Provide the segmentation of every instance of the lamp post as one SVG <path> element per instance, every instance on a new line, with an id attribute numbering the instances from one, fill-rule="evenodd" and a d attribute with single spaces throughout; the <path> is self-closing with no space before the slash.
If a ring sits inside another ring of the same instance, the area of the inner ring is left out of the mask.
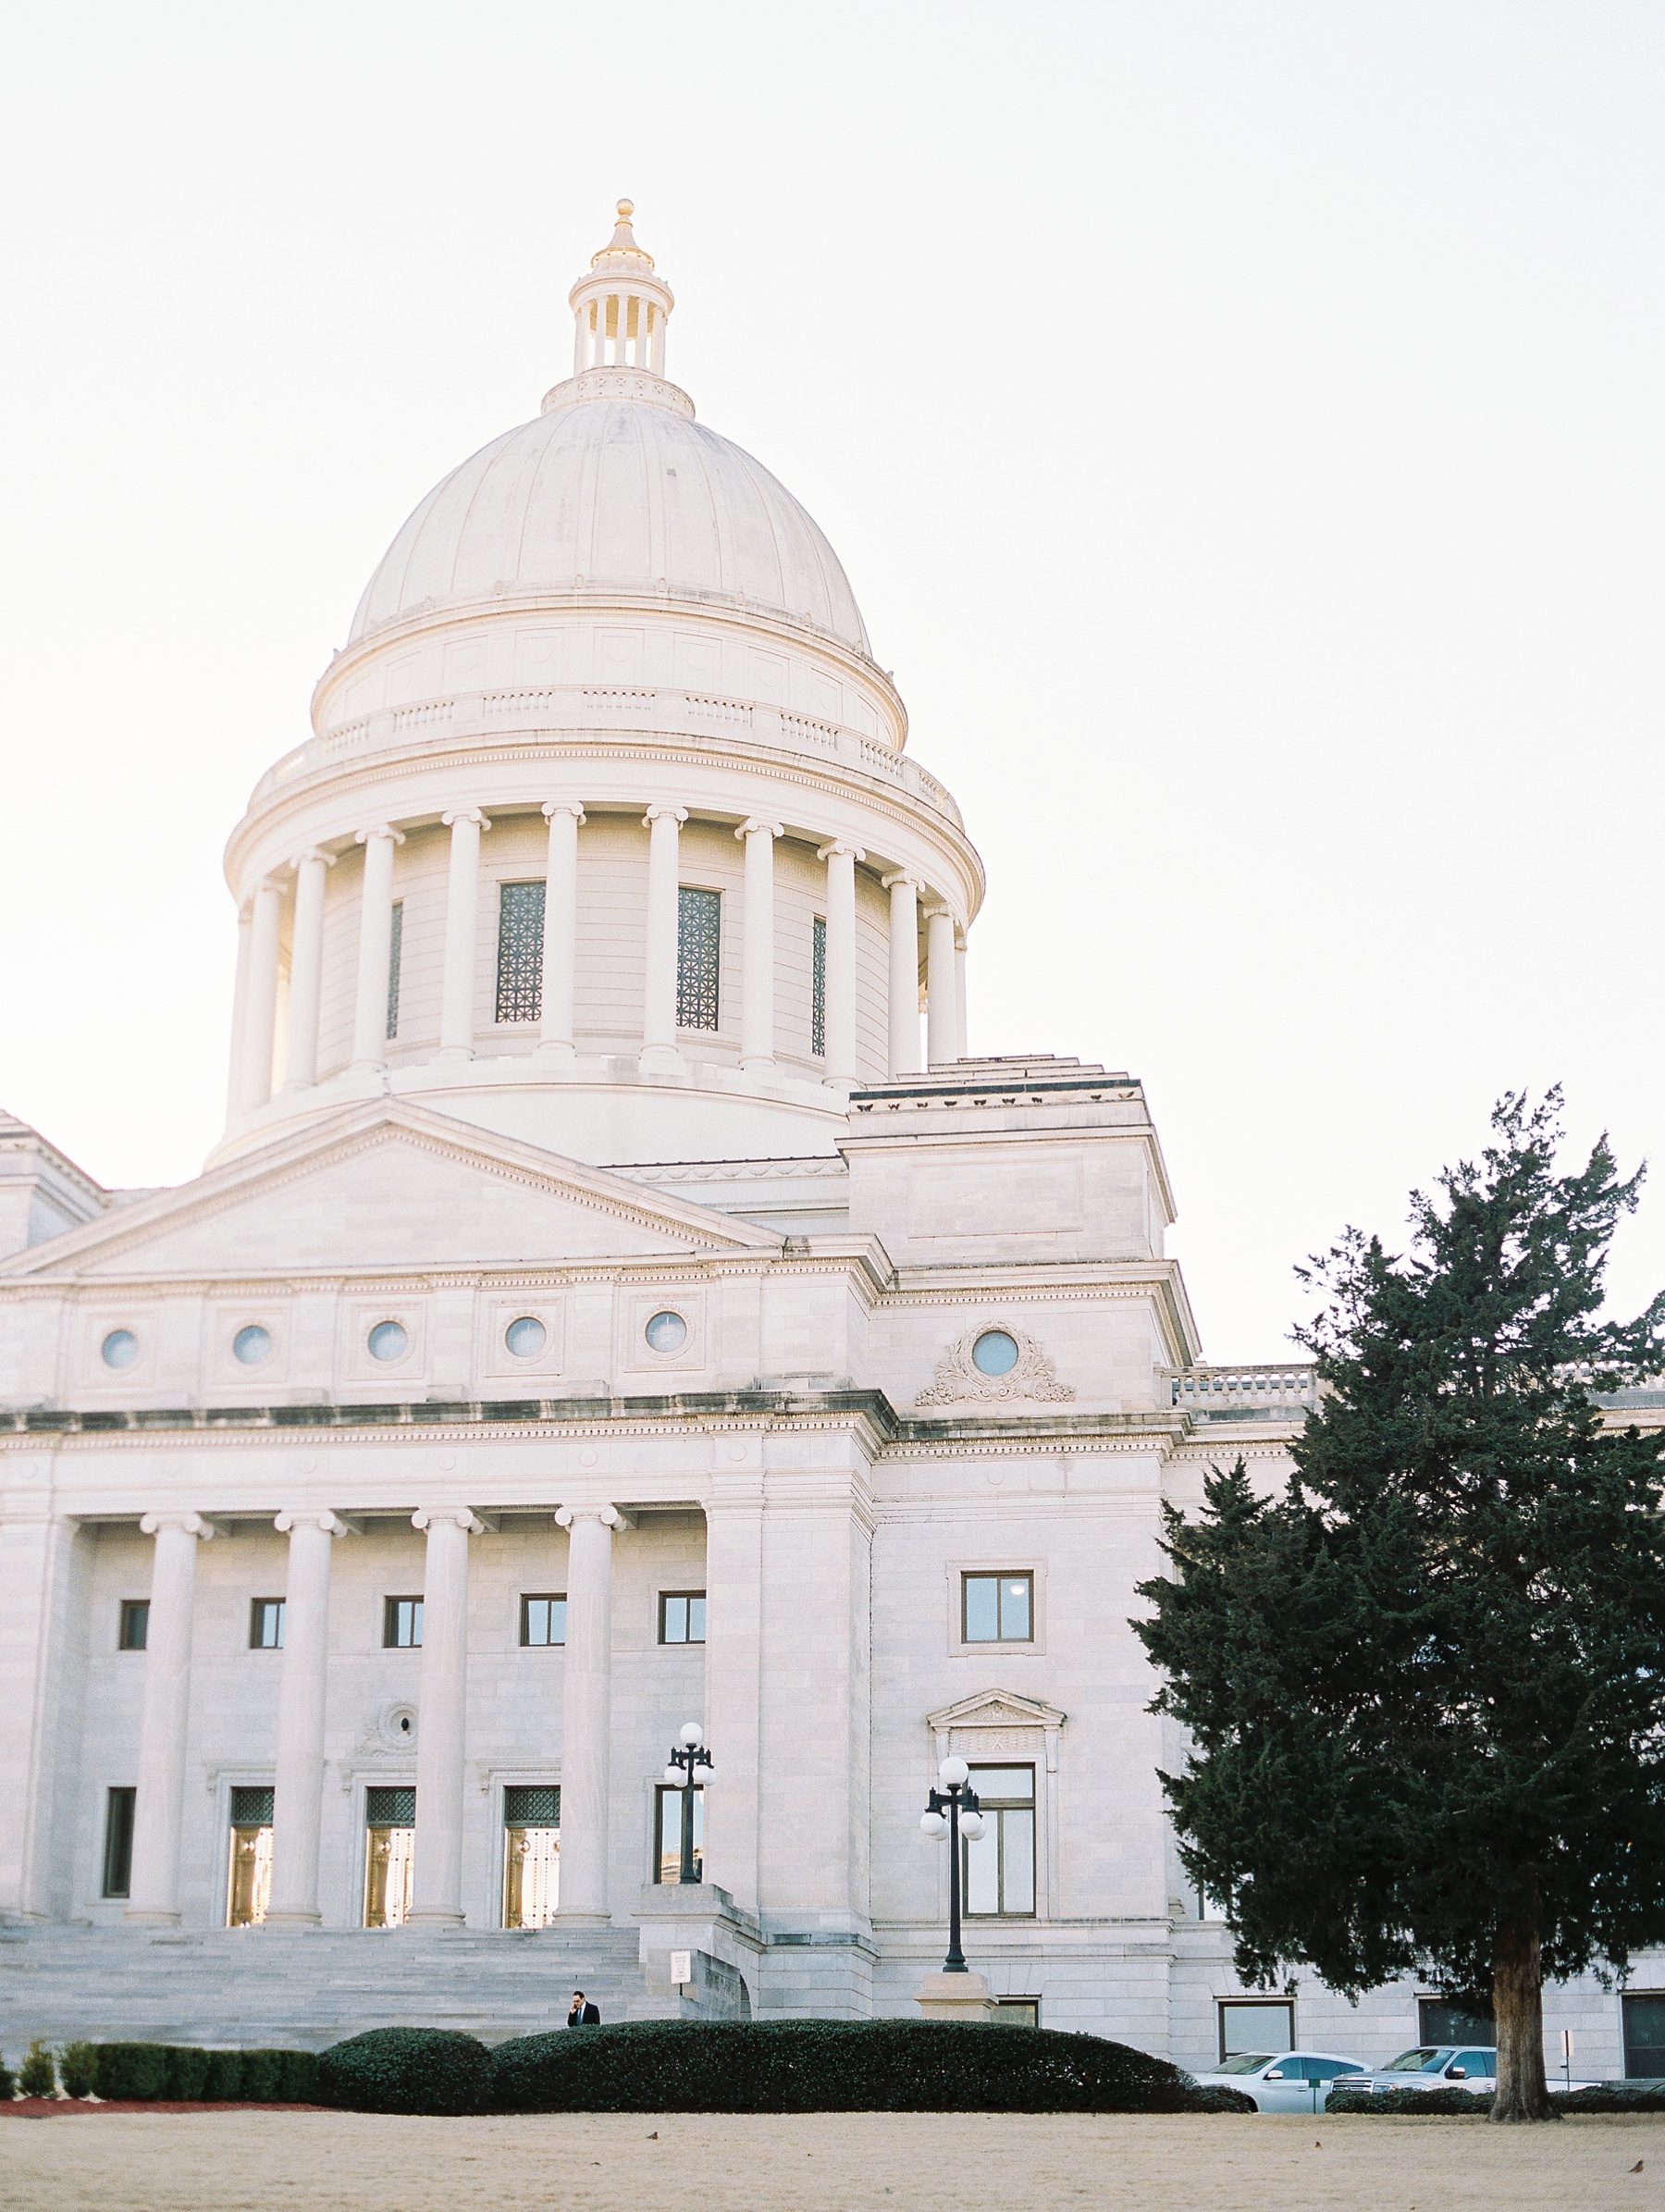
<path id="1" fill-rule="evenodd" d="M 672 1747 L 663 1777 L 666 1786 L 684 1791 L 682 1801 L 680 1884 L 697 1884 L 702 1877 L 696 1863 L 694 1821 L 695 1800 L 694 1778 L 697 1769 L 705 1769 L 709 1777 L 714 1765 L 709 1751 L 703 1747 L 703 1731 L 699 1724 L 688 1723 L 681 1728 L 679 1742 Z"/>
<path id="2" fill-rule="evenodd" d="M 919 1822 L 922 1833 L 938 1842 L 953 1839 L 950 1865 L 950 1923 L 949 1945 L 943 1970 L 945 1973 L 965 1974 L 968 1972 L 961 1944 L 961 1887 L 959 1838 L 974 1843 L 983 1835 L 984 1824 L 976 1795 L 969 1786 L 969 1769 L 965 1760 L 951 1756 L 941 1762 L 937 1774 L 941 1787 L 930 1790 L 928 1810 Z"/>

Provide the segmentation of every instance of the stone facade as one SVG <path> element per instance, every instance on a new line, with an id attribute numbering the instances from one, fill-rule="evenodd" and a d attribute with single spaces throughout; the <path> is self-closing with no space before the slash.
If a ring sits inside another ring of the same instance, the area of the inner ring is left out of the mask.
<path id="1" fill-rule="evenodd" d="M 966 1945 L 994 1997 L 1202 2066 L 1215 2058 L 1230 1945 L 1183 1883 L 1157 1780 L 1181 1750 L 1148 1709 L 1155 1686 L 1128 1621 L 1158 1559 L 1159 1509 L 1240 1451 L 1273 1479 L 1313 1392 L 1305 1368 L 1209 1369 L 1166 1236 L 1175 1204 L 1140 1082 L 1068 1058 L 967 1057 L 966 945 L 983 879 L 951 796 L 906 753 L 907 722 L 830 546 L 759 464 L 702 427 L 663 368 L 671 296 L 623 214 L 574 295 L 575 374 L 425 501 L 396 539 L 314 698 L 314 734 L 264 777 L 227 853 L 242 932 L 226 1133 L 200 1178 L 176 1190 L 105 1193 L 30 1129 L 0 1127 L 0 2034 L 147 2033 L 318 2044 L 380 2020 L 423 2019 L 502 2035 L 554 2021 L 578 1981 L 615 2017 L 908 2015 L 943 1950 L 948 1859 L 918 1827 L 939 1761 L 963 1755 L 996 1805 Z M 699 1883 L 656 1881 L 664 1760 L 685 1722 L 709 1738 Z M 1414 1989 L 1380 1993 L 1358 2014 L 1312 1986 L 1294 1996 L 1300 2038 L 1379 2059 L 1417 2034 Z M 1620 2070 L 1618 1998 L 1569 1991 L 1584 2069 Z M 553 1854 L 556 1909 L 517 1928 L 510 1864 L 523 1848 Z"/>

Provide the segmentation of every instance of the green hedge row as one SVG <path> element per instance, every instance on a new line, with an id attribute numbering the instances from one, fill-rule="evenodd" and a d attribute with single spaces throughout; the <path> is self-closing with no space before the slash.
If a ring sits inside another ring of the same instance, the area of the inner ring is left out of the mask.
<path id="1" fill-rule="evenodd" d="M 218 2102 L 238 2101 L 311 2103 L 317 2097 L 318 2060 L 314 2054 L 292 2050 L 215 2050 L 135 2042 L 93 2045 L 92 2090 L 104 2101 Z"/>
<path id="2" fill-rule="evenodd" d="M 1485 2117 L 1490 2113 L 1492 2098 L 1452 2088 L 1425 2092 L 1403 2089 L 1375 2095 L 1360 2091 L 1332 2091 L 1326 2107 L 1326 2116 L 1406 2113 L 1431 2116 Z M 1650 2081 L 1633 2083 L 1619 2082 L 1603 2083 L 1574 2092 L 1553 2094 L 1556 2111 L 1565 2113 L 1665 2112 L 1665 2083 Z"/>
<path id="3" fill-rule="evenodd" d="M 533 2035 L 491 2050 L 461 2032 L 405 2028 L 372 2031 L 327 2049 L 319 2058 L 319 2099 L 352 2110 L 450 2115 L 480 2111 L 796 2112 L 854 2110 L 1178 2112 L 1253 2110 L 1250 2097 L 1224 2087 L 1202 2090 L 1166 2061 L 1103 2038 L 1030 2028 L 965 2027 L 922 2021 L 738 2023 L 657 2021 Z"/>

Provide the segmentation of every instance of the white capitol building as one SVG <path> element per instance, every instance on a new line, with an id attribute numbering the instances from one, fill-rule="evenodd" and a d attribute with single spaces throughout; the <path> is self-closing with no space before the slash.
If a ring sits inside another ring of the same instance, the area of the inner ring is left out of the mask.
<path id="1" fill-rule="evenodd" d="M 313 698 L 312 735 L 261 778 L 226 853 L 240 936 L 226 1132 L 196 1180 L 160 1192 L 106 1192 L 21 1122 L 0 1123 L 0 2043 L 75 2033 L 314 2045 L 394 2020 L 513 2033 L 561 2019 L 575 1981 L 618 2017 L 908 2014 L 944 1952 L 950 1853 L 919 1833 L 939 1761 L 964 1757 L 985 1805 L 982 1837 L 964 1847 L 967 1954 L 1006 2016 L 1117 2036 L 1199 2069 L 1230 2049 L 1310 2045 L 1379 2058 L 1420 2033 L 1415 1985 L 1349 2008 L 1309 1980 L 1285 1994 L 1240 1990 L 1226 1930 L 1183 1878 L 1157 1778 L 1181 1758 L 1128 1618 L 1159 1562 L 1159 1511 L 1239 1453 L 1275 1477 L 1313 1389 L 1306 1368 L 1207 1368 L 1166 1231 L 1175 1202 L 1139 1081 L 1065 1057 L 965 1056 L 966 954 L 984 877 L 950 792 L 908 750 L 908 720 L 828 540 L 765 467 L 705 426 L 665 369 L 672 298 L 621 205 L 617 230 L 575 285 L 573 374 L 426 497 L 394 538 Z M 667 1752 L 685 1722 L 704 1724 L 715 1766 L 698 1798 L 700 1882 L 680 1883 Z M 1620 2001 L 1589 1984 L 1550 2009 L 1582 2029 L 1581 2067 L 1619 2071 Z"/>

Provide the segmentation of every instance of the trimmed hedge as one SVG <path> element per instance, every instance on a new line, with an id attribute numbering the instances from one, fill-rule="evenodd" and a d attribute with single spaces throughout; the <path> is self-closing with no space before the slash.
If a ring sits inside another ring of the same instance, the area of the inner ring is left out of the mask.
<path id="1" fill-rule="evenodd" d="M 88 2054 L 79 2076 L 87 2085 L 73 2095 L 94 2091 L 104 2101 L 226 2102 L 256 2101 L 306 2103 L 315 2100 L 319 2062 L 314 2053 L 274 2049 L 241 2051 L 132 2043 L 67 2046 L 65 2060 L 66 2088 L 69 2082 L 68 2049 Z"/>
<path id="2" fill-rule="evenodd" d="M 435 2029 L 387 2028 L 370 2031 L 327 2048 L 317 2059 L 317 2083 L 320 2101 L 348 2109 L 401 2114 L 460 2115 L 491 2108 L 492 2058 L 483 2044 L 462 2032 Z M 571 2040 L 584 2041 L 583 2033 L 573 2033 Z"/>
<path id="3" fill-rule="evenodd" d="M 243 2054 L 237 2050 L 214 2050 L 207 2054 L 208 2063 L 199 2095 L 204 2101 L 237 2101 L 242 2097 Z"/>
<path id="4" fill-rule="evenodd" d="M 1491 2109 L 1491 2096 L 1450 2087 L 1426 2091 L 1403 2088 L 1375 2094 L 1359 2090 L 1332 2090 L 1325 2107 L 1326 2116 L 1411 2114 L 1423 2116 L 1486 2117 Z"/>
<path id="5" fill-rule="evenodd" d="M 141 2043 L 110 2043 L 96 2045 L 95 2091 L 103 2101 L 157 2100 L 166 2096 L 167 2052 L 164 2045 Z"/>
<path id="6" fill-rule="evenodd" d="M 1160 2112 L 1253 2109 L 1240 2093 L 1204 2094 L 1174 2066 L 1122 2045 L 1085 2034 L 1006 2027 L 896 2020 L 867 2022 L 802 2021 L 763 2024 L 653 2021 L 574 2032 L 561 2030 L 505 2043 L 493 2054 L 491 2091 L 497 2108 L 515 2111 L 766 2112 L 929 2110 Z"/>
<path id="7" fill-rule="evenodd" d="M 214 2053 L 204 2049 L 189 2046 L 166 2046 L 165 2050 L 166 2085 L 163 2095 L 166 2101 L 191 2102 L 202 2100 Z"/>
<path id="8" fill-rule="evenodd" d="M 1665 2083 L 1653 2080 L 1645 2081 L 1603 2082 L 1585 2089 L 1557 2095 L 1554 2100 L 1557 2109 L 1568 2113 L 1665 2112 Z"/>
<path id="9" fill-rule="evenodd" d="M 84 2041 L 72 2041 L 64 2045 L 59 2055 L 59 2073 L 65 2095 L 72 2099 L 83 2099 L 92 2094 L 95 2086 L 96 2070 L 96 2050 L 92 2045 Z"/>

